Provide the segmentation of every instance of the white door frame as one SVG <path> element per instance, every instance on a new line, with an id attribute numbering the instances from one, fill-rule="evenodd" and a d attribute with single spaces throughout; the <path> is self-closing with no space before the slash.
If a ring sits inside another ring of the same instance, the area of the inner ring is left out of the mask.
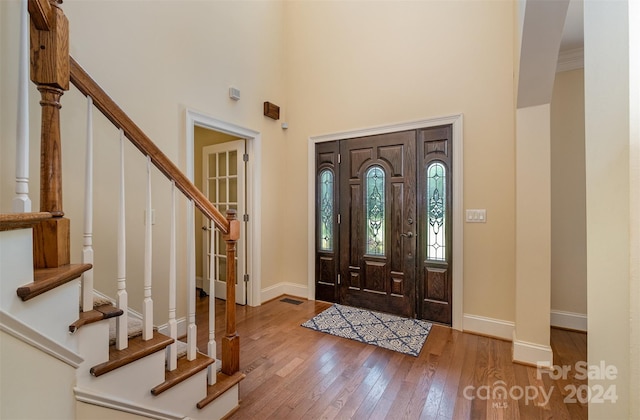
<path id="1" fill-rule="evenodd" d="M 316 184 L 315 147 L 317 143 L 390 133 L 451 124 L 453 128 L 453 228 L 452 301 L 452 328 L 462 331 L 463 325 L 463 230 L 464 226 L 463 197 L 463 114 L 451 115 L 410 122 L 389 125 L 311 137 L 308 140 L 308 230 L 309 234 L 308 247 L 308 300 L 315 300 L 315 249 L 316 239 L 315 235 L 316 211 Z"/>
<path id="2" fill-rule="evenodd" d="M 247 285 L 247 305 L 252 306 L 259 306 L 261 302 L 261 252 L 260 248 L 261 238 L 260 228 L 261 224 L 261 185 L 260 181 L 261 165 L 261 134 L 256 131 L 219 120 L 198 111 L 186 109 L 186 138 L 187 154 L 186 158 L 187 176 L 193 183 L 194 177 L 194 127 L 197 126 L 221 132 L 237 137 L 246 139 L 246 151 L 250 158 L 246 166 L 247 197 L 246 210 L 250 217 L 246 234 L 247 243 L 247 274 L 249 274 L 249 281 Z M 238 219 L 242 220 L 242 215 L 238 215 Z"/>

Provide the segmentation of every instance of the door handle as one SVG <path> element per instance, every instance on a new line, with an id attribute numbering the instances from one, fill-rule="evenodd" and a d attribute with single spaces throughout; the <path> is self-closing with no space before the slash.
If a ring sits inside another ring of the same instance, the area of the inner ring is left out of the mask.
<path id="1" fill-rule="evenodd" d="M 402 237 L 411 238 L 414 236 L 413 232 L 408 232 L 406 233 L 402 233 L 401 235 Z"/>

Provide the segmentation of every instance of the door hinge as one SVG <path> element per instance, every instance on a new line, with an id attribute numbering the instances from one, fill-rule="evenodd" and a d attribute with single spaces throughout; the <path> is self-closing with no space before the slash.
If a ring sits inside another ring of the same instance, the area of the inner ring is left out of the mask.
<path id="1" fill-rule="evenodd" d="M 249 282 L 249 274 L 245 274 L 244 277 L 244 282 L 247 283 Z"/>
<path id="2" fill-rule="evenodd" d="M 244 214 L 243 216 L 243 220 L 244 222 L 248 222 L 249 220 L 249 216 L 248 214 Z"/>
<path id="3" fill-rule="evenodd" d="M 341 155 L 342 154 L 338 153 L 337 158 L 337 163 L 340 164 L 341 162 Z"/>
<path id="4" fill-rule="evenodd" d="M 341 222 L 341 214 L 337 214 L 337 224 L 340 224 Z"/>
<path id="5" fill-rule="evenodd" d="M 244 153 L 243 156 L 243 160 L 244 162 L 248 162 L 249 160 L 249 155 L 246 153 Z"/>
<path id="6" fill-rule="evenodd" d="M 339 273 L 337 276 L 337 284 L 340 285 L 341 283 L 341 276 Z"/>

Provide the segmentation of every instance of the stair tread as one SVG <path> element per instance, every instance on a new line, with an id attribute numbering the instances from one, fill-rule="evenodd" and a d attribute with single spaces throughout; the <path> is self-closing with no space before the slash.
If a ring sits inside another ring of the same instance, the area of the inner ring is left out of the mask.
<path id="1" fill-rule="evenodd" d="M 17 289 L 17 293 L 20 298 L 25 301 L 64 284 L 79 277 L 84 272 L 92 268 L 92 264 L 70 264 L 55 268 L 34 269 L 34 282 L 22 286 Z"/>
<path id="2" fill-rule="evenodd" d="M 165 381 L 157 386 L 151 389 L 151 393 L 154 395 L 158 395 L 206 368 L 215 362 L 215 360 L 204 355 L 196 351 L 196 358 L 191 361 L 188 360 L 184 357 L 177 360 L 177 368 L 172 371 L 166 371 L 165 376 Z"/>
<path id="3" fill-rule="evenodd" d="M 69 331 L 73 333 L 78 330 L 81 326 L 89 324 L 103 320 L 112 318 L 117 317 L 123 314 L 123 310 L 116 308 L 111 305 L 101 305 L 96 307 L 92 310 L 84 312 L 80 312 L 79 319 L 69 326 Z"/>
<path id="4" fill-rule="evenodd" d="M 128 340 L 128 348 L 121 350 L 116 350 L 115 345 L 111 345 L 109 349 L 109 360 L 91 368 L 90 373 L 94 376 L 99 376 L 140 359 L 163 349 L 174 342 L 173 339 L 164 335 L 154 331 L 153 336 L 150 340 L 144 341 L 141 336 L 135 337 Z"/>
<path id="5" fill-rule="evenodd" d="M 127 335 L 129 339 L 141 336 L 143 327 L 143 321 L 139 318 L 129 315 L 127 318 Z M 116 340 L 116 319 L 111 319 L 109 325 L 109 345 L 114 345 Z"/>
<path id="6" fill-rule="evenodd" d="M 200 410 L 223 394 L 241 381 L 247 376 L 243 373 L 237 372 L 230 376 L 220 372 L 217 375 L 217 382 L 213 385 L 207 386 L 207 396 L 199 402 L 198 401 L 197 406 Z"/>
<path id="7" fill-rule="evenodd" d="M 51 213 L 45 212 L 32 212 L 28 213 L 0 213 L 0 231 L 28 228 L 40 222 L 40 221 L 48 219 L 52 217 Z"/>

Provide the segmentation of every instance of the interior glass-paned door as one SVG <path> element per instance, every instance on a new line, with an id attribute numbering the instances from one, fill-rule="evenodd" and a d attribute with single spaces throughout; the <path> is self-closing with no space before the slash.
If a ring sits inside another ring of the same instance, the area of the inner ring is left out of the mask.
<path id="1" fill-rule="evenodd" d="M 245 150 L 245 140 L 239 140 L 203 147 L 203 184 L 205 193 L 211 202 L 225 215 L 228 209 L 235 209 L 240 220 L 245 213 L 245 164 L 243 157 Z M 204 246 L 203 271 L 206 283 L 212 284 L 213 293 L 216 298 L 226 299 L 227 266 L 226 243 L 220 231 L 214 228 L 213 224 L 208 220 L 210 236 L 205 235 Z M 245 243 L 246 235 L 243 228 L 236 246 L 236 260 L 232 263 L 236 264 L 236 303 L 246 304 L 246 284 L 244 280 L 246 269 L 246 248 Z"/>

